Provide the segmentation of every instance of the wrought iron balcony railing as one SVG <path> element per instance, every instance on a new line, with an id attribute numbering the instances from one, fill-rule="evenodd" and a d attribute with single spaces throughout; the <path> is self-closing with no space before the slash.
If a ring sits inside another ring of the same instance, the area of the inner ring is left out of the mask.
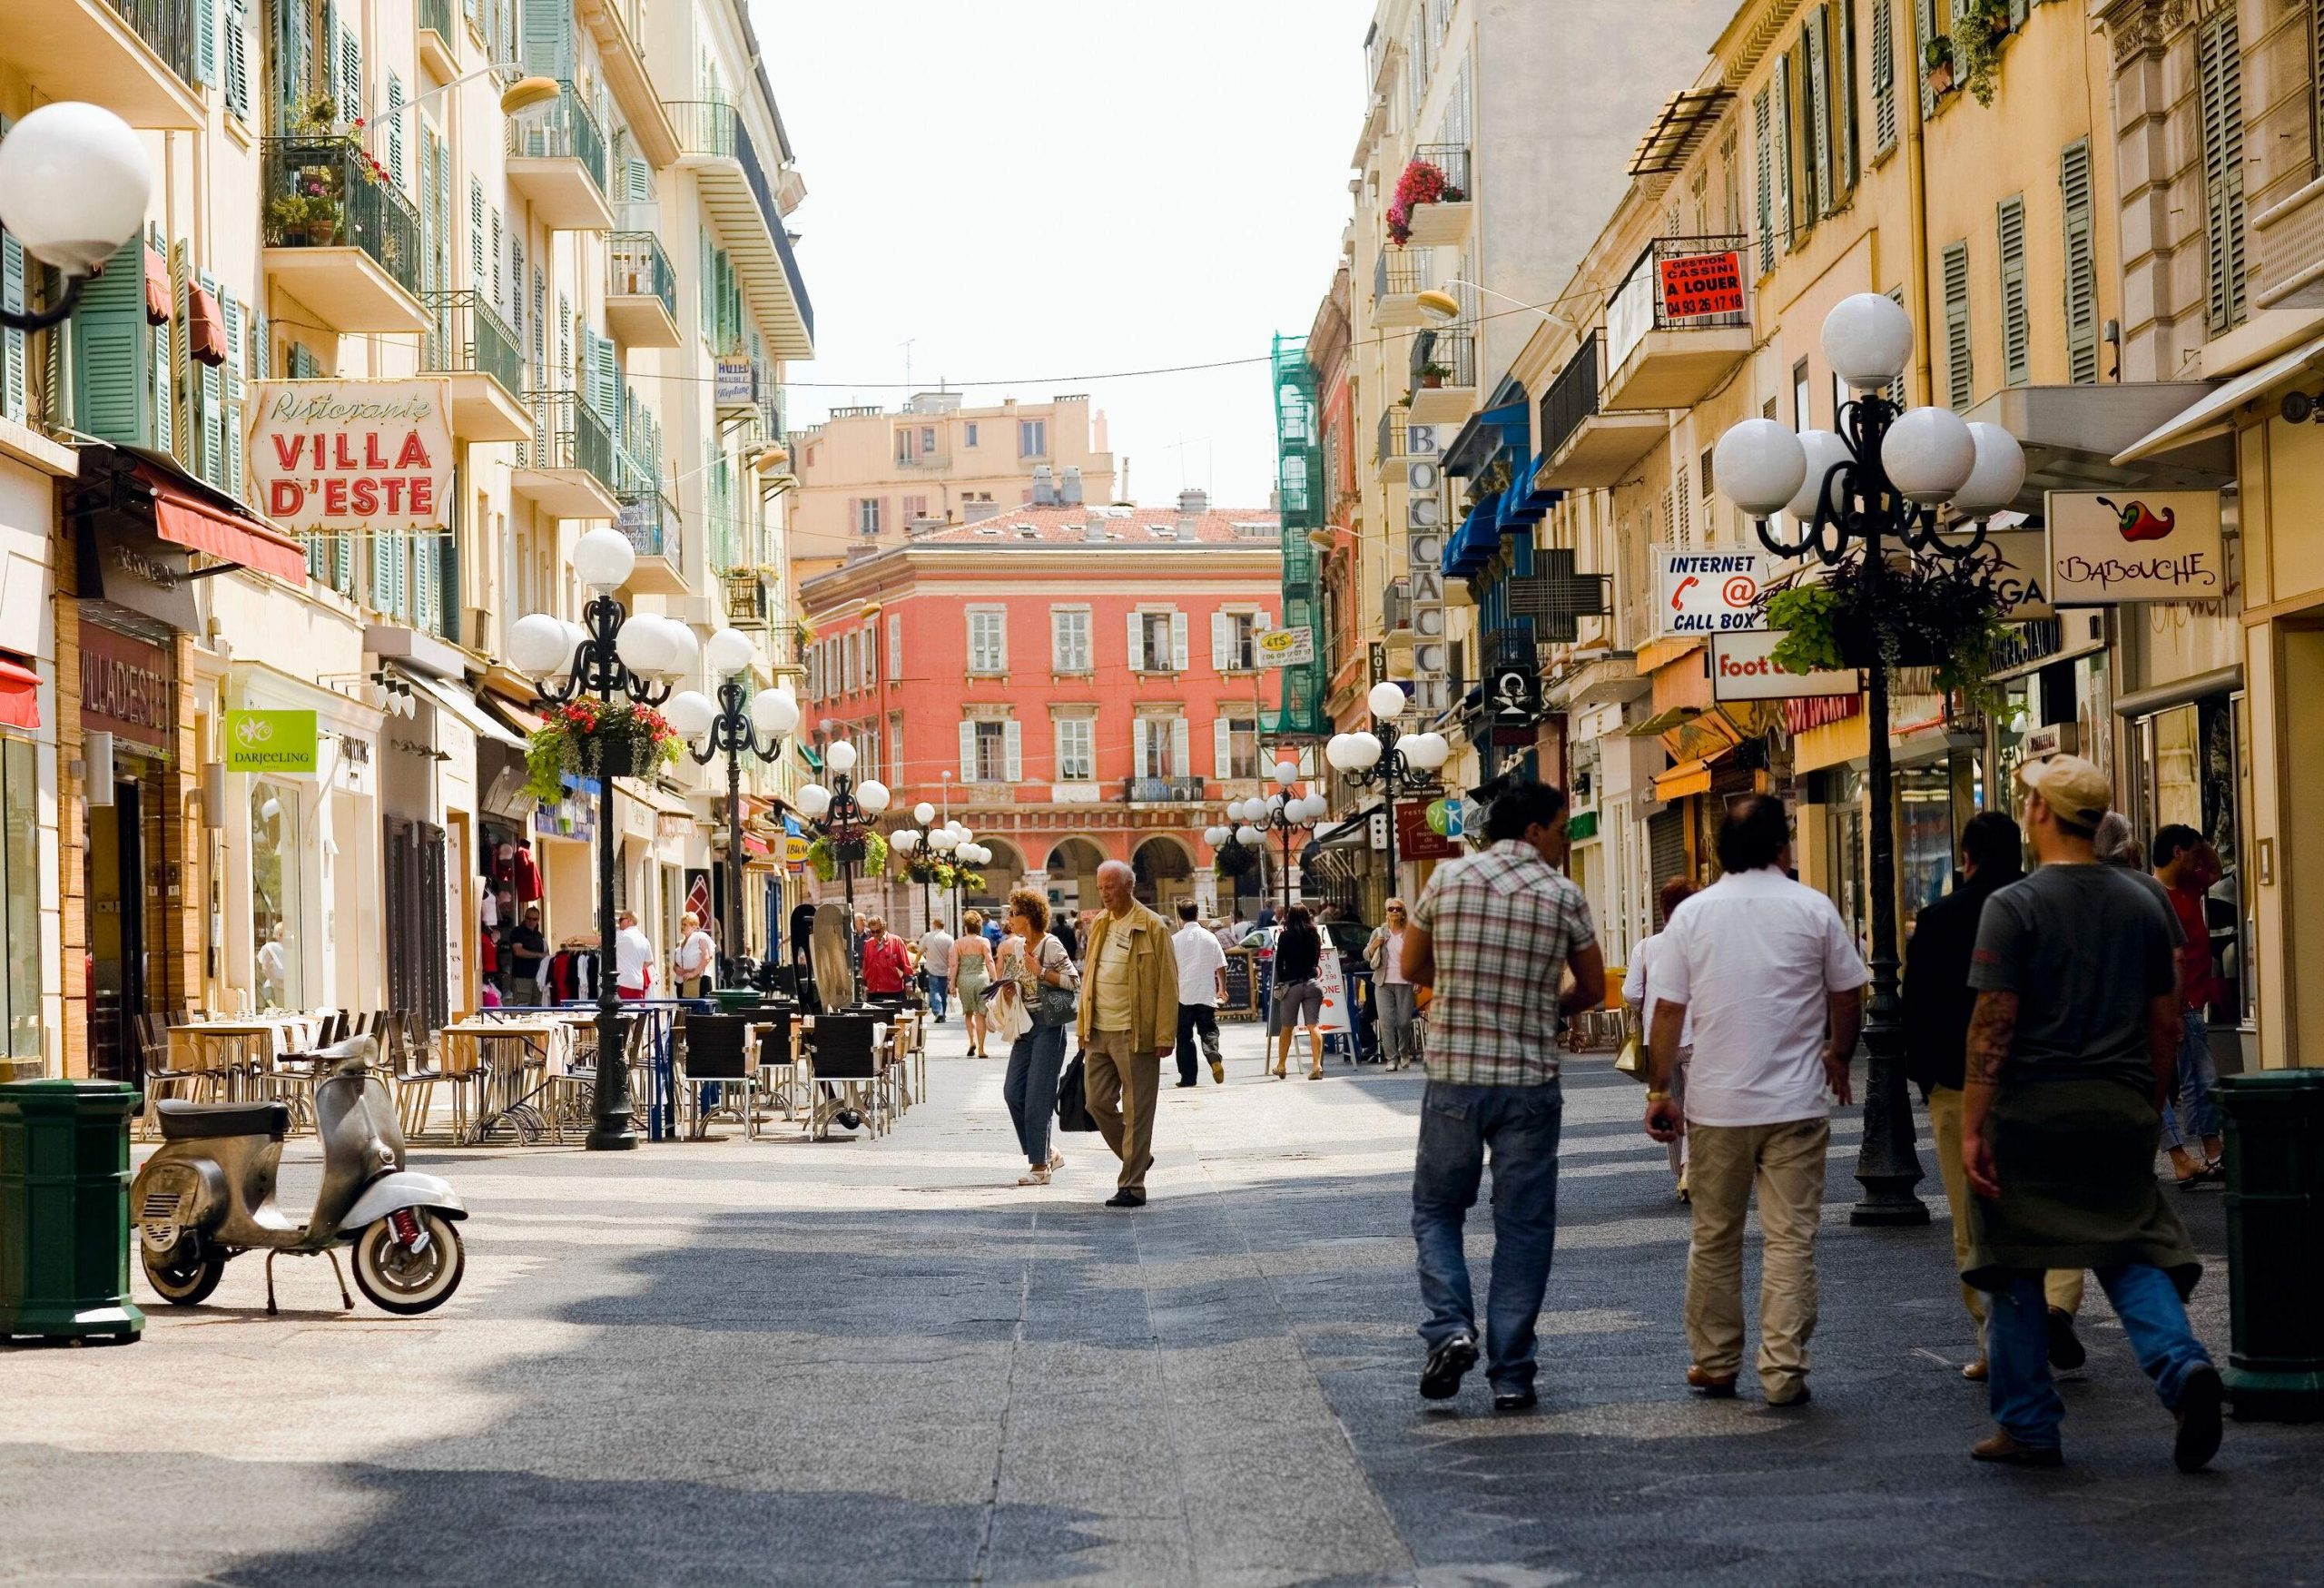
<path id="1" fill-rule="evenodd" d="M 358 247 L 407 291 L 418 293 L 420 270 L 419 224 L 417 208 L 393 185 L 376 175 L 351 134 L 312 133 L 264 139 L 261 198 L 265 244 L 270 247 Z"/>
<path id="2" fill-rule="evenodd" d="M 1472 330 L 1462 329 L 1422 332 L 1414 340 L 1411 362 L 1412 383 L 1416 390 L 1441 387 L 1469 388 L 1476 385 L 1475 336 Z"/>
<path id="3" fill-rule="evenodd" d="M 576 392 L 566 390 L 524 393 L 524 399 L 531 414 L 534 431 L 532 440 L 518 444 L 517 468 L 541 470 L 576 470 L 587 474 L 611 492 L 616 488 L 615 449 L 609 426 Z"/>
<path id="4" fill-rule="evenodd" d="M 682 527 L 675 505 L 656 489 L 622 493 L 616 524 L 639 555 L 661 557 L 684 578 Z"/>
<path id="5" fill-rule="evenodd" d="M 424 374 L 476 372 L 489 375 L 514 397 L 525 389 L 523 353 L 515 335 L 478 291 L 471 289 L 421 294 L 432 324 L 422 339 L 419 370 Z"/>
<path id="6" fill-rule="evenodd" d="M 1206 797 L 1206 782 L 1200 777 L 1168 776 L 1165 777 L 1130 777 L 1124 782 L 1123 802 L 1129 804 L 1176 804 L 1202 803 Z"/>
<path id="7" fill-rule="evenodd" d="M 1739 236 L 1661 237 L 1653 240 L 1607 303 L 1605 330 L 1607 370 L 1617 370 L 1649 331 L 1748 326 L 1748 272 L 1741 268 L 1748 240 Z M 1733 296 L 1740 305 L 1728 311 L 1715 306 L 1725 298 L 1723 274 L 1711 261 L 1731 254 L 1735 263 Z M 1693 269 L 1682 267 L 1666 290 L 1663 265 L 1674 261 L 1706 261 Z"/>
<path id="8" fill-rule="evenodd" d="M 607 294 L 658 297 L 675 321 L 677 315 L 675 273 L 659 237 L 652 232 L 616 232 L 609 235 Z"/>
<path id="9" fill-rule="evenodd" d="M 1594 329 L 1582 341 L 1541 399 L 1539 429 L 1542 456 L 1553 455 L 1584 421 L 1598 411 L 1603 368 L 1600 354 L 1600 333 Z"/>
<path id="10" fill-rule="evenodd" d="M 109 0 L 113 8 L 184 84 L 192 84 L 196 73 L 197 7 L 193 0 Z M 26 25 L 37 25 L 28 18 L 22 18 Z"/>
<path id="11" fill-rule="evenodd" d="M 790 242 L 783 217 L 739 107 L 716 101 L 665 102 L 684 154 L 733 160 L 740 165 L 786 278 L 793 302 L 811 338 L 814 324 L 812 305 Z"/>
<path id="12" fill-rule="evenodd" d="M 419 0 L 418 12 L 419 25 L 422 31 L 432 31 L 449 44 L 457 39 L 453 20 L 454 9 L 452 0 Z"/>
<path id="13" fill-rule="evenodd" d="M 573 158 L 580 163 L 602 195 L 608 185 L 606 140 L 596 118 L 569 82 L 562 83 L 557 101 L 507 123 L 507 153 L 517 158 Z"/>

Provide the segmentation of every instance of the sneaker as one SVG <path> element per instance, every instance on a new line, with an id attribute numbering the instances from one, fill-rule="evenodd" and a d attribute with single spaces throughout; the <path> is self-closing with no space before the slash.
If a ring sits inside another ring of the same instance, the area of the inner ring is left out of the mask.
<path id="1" fill-rule="evenodd" d="M 1419 1381 L 1419 1392 L 1423 1398 L 1437 1400 L 1450 1399 L 1458 1394 L 1462 1379 L 1478 1360 L 1478 1345 L 1472 1334 L 1456 1334 L 1430 1350 Z"/>
<path id="2" fill-rule="evenodd" d="M 1497 1392 L 1493 1398 L 1493 1408 L 1498 1413 L 1511 1413 L 1531 1409 L 1539 1403 L 1536 1389 L 1530 1386 L 1521 1390 Z"/>
<path id="3" fill-rule="evenodd" d="M 2062 1309 L 2053 1307 L 2049 1309 L 2047 1317 L 2048 1335 L 2047 1355 L 2051 1367 L 2060 1371 L 2071 1371 L 2083 1367 L 2087 1359 L 2087 1352 L 2075 1333 L 2073 1316 Z"/>
<path id="4" fill-rule="evenodd" d="M 1175 1089 L 1188 1089 L 1195 1088 L 1198 1083 L 1193 1080 L 1187 1080 L 1175 1083 Z"/>
<path id="5" fill-rule="evenodd" d="M 2034 1446 L 2022 1444 L 2004 1430 L 1997 1431 L 1973 1446 L 1971 1455 L 1977 1462 L 2032 1468 L 2056 1468 L 2063 1465 L 2063 1452 L 2058 1446 Z"/>
<path id="6" fill-rule="evenodd" d="M 2177 1425 L 2172 1455 L 2179 1471 L 2191 1474 L 2203 1470 L 2221 1444 L 2223 1385 L 2218 1371 L 2207 1365 L 2191 1371 L 2182 1384 L 2174 1415 Z"/>

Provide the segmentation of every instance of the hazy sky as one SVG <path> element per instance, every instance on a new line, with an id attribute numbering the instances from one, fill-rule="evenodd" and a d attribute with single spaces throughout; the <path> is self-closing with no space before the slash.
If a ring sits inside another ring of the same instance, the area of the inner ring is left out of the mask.
<path id="1" fill-rule="evenodd" d="M 1135 500 L 1169 501 L 1183 484 L 1207 487 L 1221 506 L 1263 507 L 1275 475 L 1269 378 L 1264 361 L 1179 375 L 1100 380 L 1101 372 L 1265 357 L 1273 332 L 1305 333 L 1330 281 L 1351 200 L 1345 188 L 1363 104 L 1362 42 L 1373 0 L 754 0 L 753 23 L 810 196 L 790 218 L 816 317 L 817 360 L 792 367 L 791 419 L 810 423 L 832 406 L 901 403 L 909 338 L 911 382 L 932 390 L 941 376 L 979 401 L 1087 390 L 1106 415 Z"/>

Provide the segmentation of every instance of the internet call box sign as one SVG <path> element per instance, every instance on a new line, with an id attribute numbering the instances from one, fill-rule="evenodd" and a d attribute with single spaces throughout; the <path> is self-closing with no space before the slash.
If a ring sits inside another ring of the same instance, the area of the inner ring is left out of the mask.
<path id="1" fill-rule="evenodd" d="M 1665 257 L 1658 264 L 1665 320 L 1683 320 L 1740 313 L 1745 307 L 1740 252 L 1737 251 Z"/>
<path id="2" fill-rule="evenodd" d="M 1767 559 L 1756 552 L 1682 552 L 1666 547 L 1656 547 L 1658 608 L 1662 635 L 1708 635 L 1765 629 L 1763 597 L 1768 577 Z"/>
<path id="3" fill-rule="evenodd" d="M 2145 602 L 2218 600 L 2227 593 L 2220 497 L 2216 491 L 2144 491 L 2119 488 L 2102 492 L 2049 491 L 2044 498 L 2051 566 L 2050 599 L 2056 607 Z"/>
<path id="4" fill-rule="evenodd" d="M 448 519 L 453 453 L 447 380 L 419 380 L 386 381 L 309 380 L 258 384 L 246 455 L 263 509 L 278 525 L 295 531 L 403 532 L 440 528 Z"/>

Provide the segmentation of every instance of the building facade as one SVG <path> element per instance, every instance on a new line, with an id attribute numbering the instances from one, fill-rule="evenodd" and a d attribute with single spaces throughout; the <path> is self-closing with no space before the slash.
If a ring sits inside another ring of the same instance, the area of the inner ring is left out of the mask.
<path id="1" fill-rule="evenodd" d="M 820 424 L 800 427 L 793 439 L 799 490 L 790 508 L 792 557 L 802 573 L 825 569 L 870 547 L 884 550 L 938 526 L 967 522 L 1026 505 L 1108 503 L 1116 496 L 1116 464 L 1108 447 L 1106 419 L 1084 395 L 1060 395 L 1045 403 L 1022 403 L 1012 398 L 994 406 L 970 407 L 957 392 L 920 392 L 897 412 L 873 408 L 837 408 Z"/>
<path id="2" fill-rule="evenodd" d="M 1192 490 L 1174 508 L 1108 506 L 1015 508 L 976 524 L 948 527 L 806 581 L 801 588 L 814 637 L 806 656 L 806 717 L 824 741 L 852 740 L 859 780 L 875 776 L 891 790 L 895 825 L 922 801 L 968 827 L 997 857 L 960 902 L 991 910 L 1022 877 L 1043 875 L 1053 904 L 1075 912 L 1095 908 L 1095 869 L 1107 859 L 1133 864 L 1140 896 L 1165 909 L 1183 898 L 1232 912 L 1238 884 L 1254 902 L 1263 883 L 1249 872 L 1221 879 L 1204 835 L 1232 801 L 1258 794 L 1274 762 L 1267 721 L 1276 708 L 1276 678 L 1261 665 L 1256 637 L 1274 625 L 1280 587 L 1277 519 L 1272 512 L 1216 509 Z M 891 921 L 919 922 L 952 906 L 904 882 L 860 882 L 856 898 L 883 897 Z"/>

